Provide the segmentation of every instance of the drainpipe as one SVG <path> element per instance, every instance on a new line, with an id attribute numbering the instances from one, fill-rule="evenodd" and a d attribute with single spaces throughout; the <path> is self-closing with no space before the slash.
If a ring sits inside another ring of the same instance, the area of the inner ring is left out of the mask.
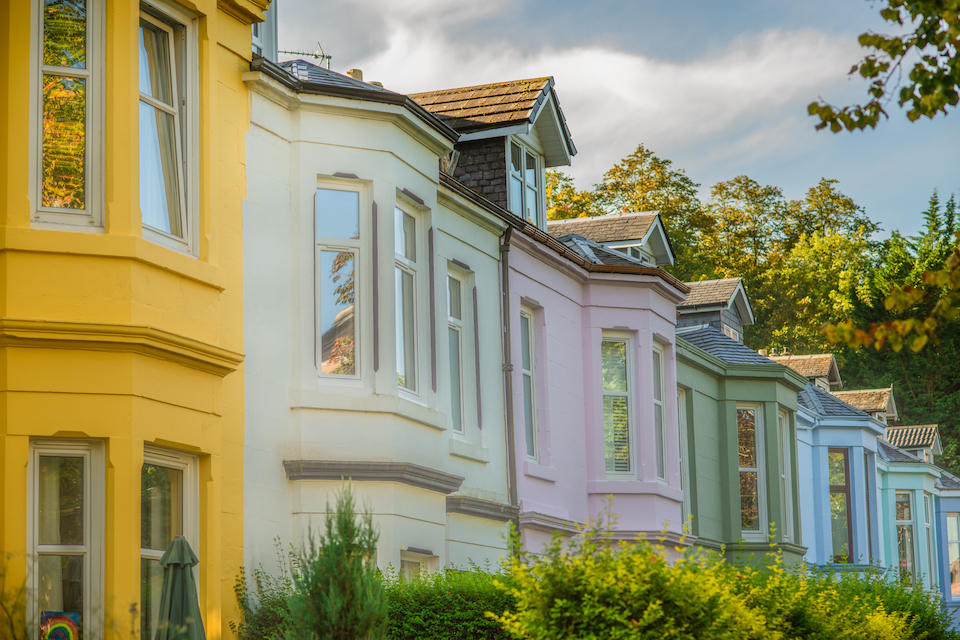
<path id="1" fill-rule="evenodd" d="M 509 256 L 511 236 L 513 230 L 512 226 L 508 226 L 500 239 L 501 287 L 503 322 L 503 366 L 506 420 L 505 421 L 506 437 L 509 505 L 519 507 L 517 480 L 513 392 L 513 366 L 511 358 L 512 347 L 511 330 L 511 315 L 509 273 Z M 513 524 L 519 534 L 519 513 Z"/>

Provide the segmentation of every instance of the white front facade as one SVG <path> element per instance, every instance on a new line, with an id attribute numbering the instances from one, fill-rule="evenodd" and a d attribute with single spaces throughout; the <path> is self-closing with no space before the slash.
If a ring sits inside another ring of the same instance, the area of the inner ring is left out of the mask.
<path id="1" fill-rule="evenodd" d="M 372 509 L 380 534 L 377 563 L 398 568 L 412 562 L 429 568 L 496 560 L 504 554 L 509 516 L 503 406 L 498 255 L 503 223 L 439 186 L 439 158 L 453 149 L 453 140 L 400 105 L 296 92 L 261 72 L 244 75 L 251 92 L 251 123 L 247 139 L 247 197 L 244 204 L 245 419 L 245 564 L 271 569 L 275 563 L 274 539 L 300 546 L 309 527 L 322 528 L 325 511 L 345 477 L 352 477 L 358 500 Z M 451 286 L 460 293 L 456 310 L 449 305 Z M 330 355 L 337 352 L 349 347 L 349 358 Z M 352 291 L 343 287 L 352 270 Z"/>

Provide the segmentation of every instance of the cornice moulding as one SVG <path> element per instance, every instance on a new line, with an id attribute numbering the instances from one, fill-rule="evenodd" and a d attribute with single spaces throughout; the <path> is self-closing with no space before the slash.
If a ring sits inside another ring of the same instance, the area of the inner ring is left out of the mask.
<path id="1" fill-rule="evenodd" d="M 294 481 L 313 480 L 328 481 L 351 480 L 357 482 L 395 482 L 447 495 L 459 490 L 463 477 L 411 463 L 399 462 L 361 461 L 293 460 L 285 460 L 283 464 L 288 479 Z"/>
<path id="2" fill-rule="evenodd" d="M 448 495 L 446 499 L 446 512 L 488 519 L 503 522 L 509 522 L 516 519 L 519 512 L 519 507 L 504 504 L 468 496 Z"/>

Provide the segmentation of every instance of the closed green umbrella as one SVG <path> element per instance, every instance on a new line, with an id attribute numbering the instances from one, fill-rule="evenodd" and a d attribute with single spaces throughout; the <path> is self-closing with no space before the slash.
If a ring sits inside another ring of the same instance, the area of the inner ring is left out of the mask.
<path id="1" fill-rule="evenodd" d="M 160 561 L 160 565 L 163 570 L 163 581 L 160 604 L 160 609 L 155 640 L 205 640 L 205 634 L 201 617 L 196 586 L 192 569 L 199 561 L 185 539 L 178 536 L 170 544 Z"/>

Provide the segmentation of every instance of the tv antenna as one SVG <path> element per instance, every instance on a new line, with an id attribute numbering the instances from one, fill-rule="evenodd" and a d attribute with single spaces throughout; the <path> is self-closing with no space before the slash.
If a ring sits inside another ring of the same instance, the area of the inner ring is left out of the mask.
<path id="1" fill-rule="evenodd" d="M 325 60 L 327 65 L 327 69 L 330 70 L 330 61 L 332 60 L 332 56 L 325 53 L 319 41 L 317 42 L 318 48 L 314 53 L 299 51 L 295 51 L 281 50 L 277 53 L 300 56 L 311 57 L 320 60 L 321 65 Z"/>

